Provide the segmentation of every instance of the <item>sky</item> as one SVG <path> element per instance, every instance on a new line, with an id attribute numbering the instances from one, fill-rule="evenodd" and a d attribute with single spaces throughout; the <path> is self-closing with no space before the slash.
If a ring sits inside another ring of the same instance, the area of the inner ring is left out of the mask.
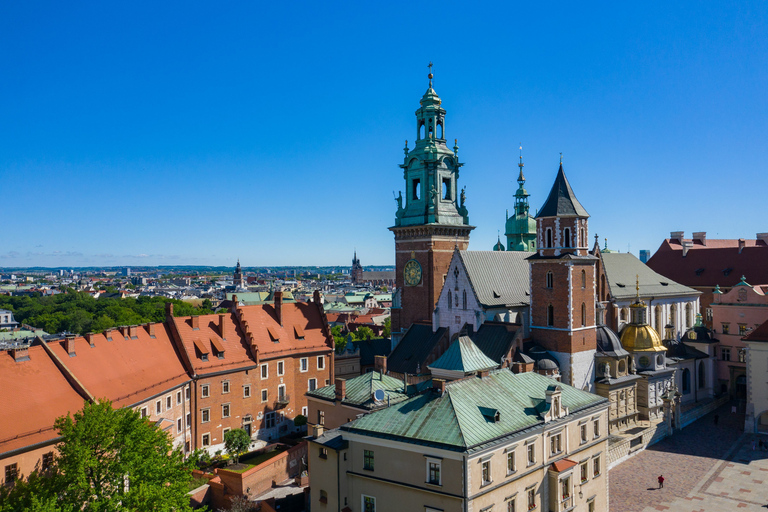
<path id="1" fill-rule="evenodd" d="M 717 2 L 138 2 L 0 2 L 0 266 L 234 265 L 238 257 L 244 266 L 350 265 L 354 249 L 365 266 L 394 264 L 394 191 L 403 190 L 403 141 L 415 138 L 417 103 L 427 88 L 427 63 L 434 62 L 434 86 L 446 110 L 446 139 L 457 139 L 471 225 L 470 250 L 490 250 L 504 230 L 505 211 L 513 207 L 521 142 L 532 211 L 543 204 L 555 178 L 561 151 L 566 174 L 579 200 L 591 215 L 589 228 L 616 251 L 656 250 L 670 231 L 706 231 L 708 238 L 752 238 L 768 229 L 765 201 L 768 154 L 768 2 Z"/>

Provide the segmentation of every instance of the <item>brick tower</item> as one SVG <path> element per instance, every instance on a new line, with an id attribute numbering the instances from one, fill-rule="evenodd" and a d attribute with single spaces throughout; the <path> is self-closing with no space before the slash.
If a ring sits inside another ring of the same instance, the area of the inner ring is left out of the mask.
<path id="1" fill-rule="evenodd" d="M 416 111 L 417 125 L 417 138 L 414 148 L 410 151 L 406 140 L 404 162 L 400 167 L 404 170 L 405 188 L 405 205 L 402 191 L 396 199 L 398 207 L 394 226 L 389 228 L 395 235 L 396 267 L 396 292 L 393 298 L 392 317 L 392 335 L 396 340 L 416 321 L 431 322 L 433 311 L 439 295 L 455 248 L 466 249 L 469 241 L 469 234 L 473 227 L 469 225 L 464 191 L 459 192 L 457 186 L 460 166 L 457 143 L 452 150 L 446 146 L 445 127 L 445 111 L 441 106 L 441 100 L 432 87 L 432 74 L 430 69 L 428 89 L 420 101 L 420 108 Z"/>
<path id="2" fill-rule="evenodd" d="M 595 282 L 597 258 L 588 253 L 588 214 L 577 199 L 564 173 L 561 161 L 556 179 L 545 203 L 539 211 L 536 218 L 538 251 L 529 258 L 531 285 L 531 337 L 558 358 L 563 382 L 582 389 L 592 390 L 594 379 L 594 356 L 596 348 Z"/>

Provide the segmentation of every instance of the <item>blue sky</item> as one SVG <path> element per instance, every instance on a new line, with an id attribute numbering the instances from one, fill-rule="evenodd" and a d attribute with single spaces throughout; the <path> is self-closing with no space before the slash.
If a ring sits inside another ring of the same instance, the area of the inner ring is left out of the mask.
<path id="1" fill-rule="evenodd" d="M 446 137 L 458 138 L 471 224 L 470 250 L 490 250 L 513 202 L 519 142 L 522 146 L 532 208 L 541 207 L 556 175 L 560 151 L 572 187 L 591 216 L 589 230 L 618 250 L 656 249 L 671 230 L 707 231 L 709 238 L 750 238 L 768 229 L 764 198 L 768 177 L 768 2 L 737 2 L 725 8 L 717 2 L 494 3 L 446 2 L 92 2 L 2 2 L 0 6 L 0 181 L 3 227 L 0 236 L 0 266 L 35 266 L 195 264 L 233 265 L 238 256 L 244 265 L 348 264 L 356 247 L 363 264 L 393 264 L 394 191 L 402 189 L 402 147 L 415 133 L 415 111 L 427 85 L 427 62 L 434 61 L 434 86 L 447 110 Z"/>

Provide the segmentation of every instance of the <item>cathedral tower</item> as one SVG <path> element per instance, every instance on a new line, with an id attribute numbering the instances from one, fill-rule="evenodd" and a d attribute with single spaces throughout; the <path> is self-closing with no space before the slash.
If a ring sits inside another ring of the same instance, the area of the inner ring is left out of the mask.
<path id="1" fill-rule="evenodd" d="M 531 286 L 531 337 L 557 357 L 564 382 L 582 389 L 592 390 L 594 378 L 594 356 L 596 347 L 595 308 L 595 295 L 596 257 L 589 254 L 587 244 L 589 215 L 577 199 L 564 173 L 561 161 L 556 179 L 545 203 L 536 216 L 537 252 L 529 258 Z"/>
<path id="2" fill-rule="evenodd" d="M 389 228 L 395 235 L 396 267 L 396 294 L 393 298 L 392 319 L 392 332 L 394 337 L 408 329 L 413 322 L 420 321 L 430 322 L 455 248 L 466 250 L 469 240 L 469 234 L 473 227 L 469 225 L 465 191 L 458 189 L 459 168 L 464 164 L 459 162 L 457 142 L 450 150 L 446 144 L 445 121 L 446 110 L 442 108 L 440 99 L 432 86 L 433 75 L 430 71 L 428 88 L 420 102 L 420 107 L 416 112 L 417 138 L 413 149 L 409 149 L 406 141 L 404 162 L 401 166 L 405 182 L 405 198 L 401 191 L 396 199 L 397 205 L 395 226 Z"/>
<path id="3" fill-rule="evenodd" d="M 514 213 L 512 217 L 507 216 L 505 234 L 507 241 L 507 250 L 512 251 L 528 251 L 532 252 L 536 250 L 536 221 L 529 213 L 529 193 L 524 189 L 525 182 L 525 178 L 523 174 L 523 162 L 521 153 L 519 164 L 518 188 L 515 194 L 515 206 Z"/>

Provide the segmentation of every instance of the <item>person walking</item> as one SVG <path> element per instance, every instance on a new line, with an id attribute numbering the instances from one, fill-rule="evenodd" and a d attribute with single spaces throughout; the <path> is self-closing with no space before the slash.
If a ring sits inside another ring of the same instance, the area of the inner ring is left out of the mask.
<path id="1" fill-rule="evenodd" d="M 661 475 L 660 475 L 657 480 L 658 480 L 659 488 L 659 489 L 663 488 L 664 480 L 665 480 L 663 476 Z"/>

